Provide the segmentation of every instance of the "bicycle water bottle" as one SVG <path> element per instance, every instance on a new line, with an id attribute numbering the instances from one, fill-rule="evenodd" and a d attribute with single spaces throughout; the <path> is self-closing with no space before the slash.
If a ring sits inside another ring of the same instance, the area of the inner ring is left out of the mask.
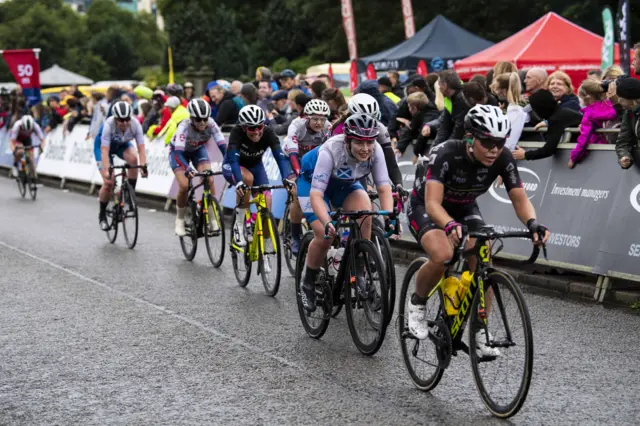
<path id="1" fill-rule="evenodd" d="M 447 315 L 452 316 L 456 316 L 460 307 L 459 289 L 462 285 L 461 281 L 455 276 L 450 276 L 445 280 L 443 284 L 444 302 L 445 308 Z"/>
<path id="2" fill-rule="evenodd" d="M 472 280 L 473 274 L 468 271 L 464 271 L 460 279 L 460 285 L 458 289 L 458 297 L 460 301 L 464 300 L 464 298 L 470 286 Z"/>
<path id="3" fill-rule="evenodd" d="M 349 234 L 349 230 L 348 228 L 344 228 L 341 234 L 341 238 L 340 243 L 341 248 L 342 248 L 346 247 Z"/>
<path id="4" fill-rule="evenodd" d="M 327 273 L 332 276 L 336 276 L 335 275 L 336 270 L 334 266 L 334 259 L 337 251 L 338 250 L 333 247 L 331 247 L 328 251 L 326 256 L 327 264 L 327 269 L 328 269 Z"/>

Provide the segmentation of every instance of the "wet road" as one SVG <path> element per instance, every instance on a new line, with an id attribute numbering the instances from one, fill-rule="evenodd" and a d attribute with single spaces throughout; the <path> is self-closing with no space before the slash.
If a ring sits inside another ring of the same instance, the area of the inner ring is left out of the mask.
<path id="1" fill-rule="evenodd" d="M 407 424 L 503 424 L 488 414 L 477 393 L 466 354 L 455 358 L 437 388 L 429 395 L 415 389 L 404 367 L 395 328 L 391 326 L 381 350 L 372 358 L 361 356 L 351 341 L 344 314 L 334 320 L 320 342 L 307 337 L 298 317 L 292 280 L 285 271 L 277 298 L 266 297 L 259 277 L 254 275 L 246 290 L 237 286 L 228 254 L 221 270 L 212 269 L 202 245 L 193 263 L 185 261 L 173 231 L 173 215 L 141 209 L 140 239 L 134 252 L 125 248 L 121 235 L 115 245 L 109 244 L 97 225 L 96 198 L 42 187 L 35 202 L 20 199 L 14 182 L 1 178 L 0 189 L 0 424 Z M 620 311 L 535 294 L 525 290 L 534 329 L 535 357 L 532 385 L 524 408 L 510 421 L 516 424 L 637 424 L 640 414 L 640 317 Z M 397 267 L 398 281 L 406 269 Z"/>

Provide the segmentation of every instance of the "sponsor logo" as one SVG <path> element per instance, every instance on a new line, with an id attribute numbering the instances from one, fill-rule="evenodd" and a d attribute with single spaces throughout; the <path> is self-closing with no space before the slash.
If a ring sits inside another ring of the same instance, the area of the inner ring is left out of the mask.
<path id="1" fill-rule="evenodd" d="M 329 180 L 329 175 L 326 173 L 318 173 L 313 176 L 313 179 L 318 181 L 319 182 L 327 184 Z"/>
<path id="2" fill-rule="evenodd" d="M 640 184 L 639 184 L 631 191 L 630 198 L 630 202 L 632 206 L 636 211 L 640 212 Z"/>
<path id="3" fill-rule="evenodd" d="M 537 173 L 530 169 L 522 167 L 519 167 L 520 176 L 523 183 L 523 187 L 526 191 L 529 199 L 533 199 L 537 193 L 537 190 L 540 186 L 541 180 Z M 504 188 L 504 183 L 500 184 L 499 186 L 497 182 L 490 186 L 489 191 L 490 194 L 493 198 L 502 203 L 511 204 L 511 199 L 505 198 L 497 193 L 496 188 Z M 513 170 L 513 164 L 509 164 L 506 169 L 509 170 L 509 165 Z M 527 176 L 526 180 L 523 174 Z"/>

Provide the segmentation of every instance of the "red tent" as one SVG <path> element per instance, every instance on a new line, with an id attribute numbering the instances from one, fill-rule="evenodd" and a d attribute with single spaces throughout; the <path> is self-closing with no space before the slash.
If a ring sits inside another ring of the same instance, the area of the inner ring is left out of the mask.
<path id="1" fill-rule="evenodd" d="M 456 62 L 454 66 L 456 71 L 464 81 L 479 73 L 484 74 L 499 61 L 507 61 L 514 62 L 519 69 L 526 69 L 534 67 L 544 68 L 549 73 L 559 69 L 567 73 L 572 79 L 574 86 L 578 86 L 587 75 L 587 71 L 591 69 L 599 69 L 601 65 L 601 50 L 603 38 L 567 20 L 555 13 L 550 12 L 532 24 L 506 39 L 478 53 Z M 619 50 L 616 42 L 614 63 L 619 64 Z"/>

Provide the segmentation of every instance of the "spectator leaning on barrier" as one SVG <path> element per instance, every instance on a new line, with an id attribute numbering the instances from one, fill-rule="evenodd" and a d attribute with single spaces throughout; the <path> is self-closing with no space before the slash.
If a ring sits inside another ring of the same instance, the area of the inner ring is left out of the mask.
<path id="1" fill-rule="evenodd" d="M 422 135 L 421 132 L 424 124 L 438 115 L 437 109 L 431 104 L 426 94 L 422 92 L 415 92 L 407 97 L 407 102 L 409 110 L 412 116 L 408 132 L 405 132 L 398 142 L 397 147 L 397 151 L 403 153 L 412 141 L 417 140 L 413 147 L 414 155 L 414 164 L 420 154 L 425 156 L 430 147 L 428 138 Z"/>
<path id="2" fill-rule="evenodd" d="M 511 131 L 507 139 L 506 146 L 513 151 L 520 139 L 523 129 L 528 117 L 523 107 L 524 101 L 521 95 L 521 84 L 518 72 L 511 73 L 498 75 L 494 80 L 492 84 L 492 89 L 500 101 L 505 100 L 507 105 L 506 111 L 511 127 Z"/>
<path id="3" fill-rule="evenodd" d="M 398 72 L 393 70 L 387 72 L 387 76 L 391 83 L 391 89 L 393 93 L 401 99 L 405 97 L 404 89 L 400 83 L 400 76 Z"/>
<path id="4" fill-rule="evenodd" d="M 164 108 L 165 96 L 164 92 L 161 90 L 155 90 L 151 98 L 151 108 L 145 119 L 143 123 L 143 132 L 148 135 L 153 133 L 148 133 L 150 132 L 150 128 L 156 125 L 160 122 L 161 116 L 161 110 Z"/>
<path id="5" fill-rule="evenodd" d="M 190 115 L 187 109 L 182 104 L 180 98 L 176 96 L 172 96 L 167 100 L 166 105 L 171 112 L 171 118 L 158 136 L 164 138 L 165 146 L 170 143 L 179 123 L 184 120 L 190 118 Z"/>
<path id="6" fill-rule="evenodd" d="M 412 117 L 408 107 L 406 97 L 412 93 L 421 92 L 427 93 L 427 83 L 423 77 L 417 74 L 415 74 L 407 79 L 404 84 L 407 94 L 398 104 L 398 109 L 394 120 L 389 123 L 388 130 L 392 139 L 392 143 L 396 144 L 399 138 L 401 138 L 403 133 L 408 130 Z M 430 98 L 433 102 L 434 100 Z"/>
<path id="7" fill-rule="evenodd" d="M 375 80 L 367 80 L 360 84 L 355 93 L 365 93 L 370 95 L 376 99 L 380 108 L 380 112 L 381 116 L 379 120 L 381 122 L 386 126 L 389 126 L 390 122 L 395 121 L 398 107 L 390 99 L 381 93 L 378 87 L 378 82 Z"/>
<path id="8" fill-rule="evenodd" d="M 581 109 L 583 116 L 580 127 L 580 134 L 578 138 L 576 147 L 571 151 L 570 160 L 568 164 L 568 168 L 573 168 L 585 155 L 589 144 L 606 144 L 608 141 L 605 135 L 596 133 L 596 130 L 603 128 L 606 122 L 616 119 L 616 112 L 610 100 L 606 99 L 606 93 L 599 79 L 589 78 L 583 82 L 579 89 L 578 93 L 582 103 L 585 107 Z"/>
<path id="9" fill-rule="evenodd" d="M 213 102 L 217 105 L 217 111 L 215 119 L 217 126 L 229 125 L 233 125 L 237 122 L 239 109 L 234 99 L 234 94 L 225 90 L 221 85 L 215 85 L 210 92 L 212 97 Z"/>
<path id="10" fill-rule="evenodd" d="M 576 111 L 580 111 L 580 105 L 579 100 L 575 94 L 571 79 L 567 74 L 562 71 L 554 71 L 549 77 L 547 81 L 547 89 L 551 92 L 561 108 L 567 108 Z"/>
<path id="11" fill-rule="evenodd" d="M 340 117 L 341 113 L 347 110 L 347 104 L 343 94 L 336 88 L 328 88 L 323 91 L 322 95 L 322 99 L 328 104 L 331 112 L 329 119 L 332 123 Z"/>
<path id="12" fill-rule="evenodd" d="M 567 127 L 578 127 L 582 119 L 582 114 L 571 109 L 565 108 L 561 108 L 556 100 L 550 91 L 543 89 L 537 91 L 530 96 L 530 104 L 533 109 L 533 111 L 548 122 L 548 129 L 546 135 L 546 142 L 544 146 L 538 149 L 526 151 L 518 146 L 513 152 L 513 157 L 517 160 L 534 160 L 549 157 L 555 154 L 557 148 L 563 137 Z"/>
<path id="13" fill-rule="evenodd" d="M 378 85 L 380 92 L 390 99 L 393 103 L 398 104 L 402 99 L 396 95 L 392 91 L 392 84 L 390 80 L 387 76 L 383 76 L 378 79 Z"/>
<path id="14" fill-rule="evenodd" d="M 625 109 L 619 134 L 616 143 L 616 153 L 618 157 L 620 166 L 624 169 L 628 168 L 632 165 L 633 161 L 632 153 L 634 148 L 637 148 L 640 142 L 640 81 L 634 78 L 622 77 L 616 81 L 616 92 L 619 102 Z"/>
<path id="15" fill-rule="evenodd" d="M 462 139 L 464 132 L 464 119 L 470 108 L 466 101 L 462 92 L 462 83 L 457 73 L 451 70 L 446 70 L 440 73 L 440 77 L 438 82 L 440 90 L 443 96 L 451 100 L 451 110 L 445 108 L 440 117 L 440 123 L 434 144 L 435 146 L 449 139 Z"/>
<path id="16" fill-rule="evenodd" d="M 294 115 L 294 109 L 291 105 L 288 99 L 289 95 L 295 98 L 296 93 L 301 94 L 303 93 L 297 90 L 293 90 L 289 93 L 283 89 L 274 93 L 272 100 L 274 106 L 273 110 L 267 112 L 266 116 L 269 121 L 269 125 L 276 134 L 277 135 L 286 135 L 289 125 L 293 120 L 293 116 L 297 117 L 297 111 Z"/>

